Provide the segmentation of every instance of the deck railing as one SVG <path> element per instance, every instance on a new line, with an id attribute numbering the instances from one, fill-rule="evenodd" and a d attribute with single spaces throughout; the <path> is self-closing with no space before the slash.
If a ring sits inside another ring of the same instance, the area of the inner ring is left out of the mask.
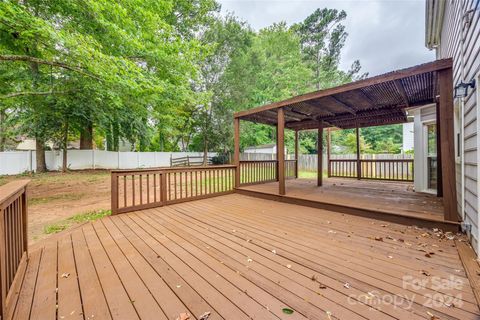
<path id="1" fill-rule="evenodd" d="M 264 183 L 276 181 L 277 177 L 277 160 L 248 160 L 246 161 L 240 161 L 240 184 L 243 185 L 260 183 Z"/>
<path id="2" fill-rule="evenodd" d="M 236 166 L 232 165 L 223 165 L 219 166 L 178 168 L 168 168 L 133 170 L 116 170 L 111 172 L 111 204 L 112 214 L 122 213 L 156 207 L 180 202 L 226 194 L 232 192 L 235 184 L 235 174 Z"/>
<path id="3" fill-rule="evenodd" d="M 0 305 L 1 318 L 6 319 L 11 310 L 9 308 L 12 295 L 20 289 L 16 288 L 22 281 L 14 281 L 16 277 L 23 277 L 26 268 L 28 253 L 27 220 L 27 185 L 29 181 L 23 180 L 9 183 L 0 187 L 0 214 L 1 218 L 0 225 L 0 294 L 1 298 Z"/>
<path id="4" fill-rule="evenodd" d="M 413 168 L 414 164 L 413 159 L 363 159 L 359 160 L 353 159 L 329 159 L 329 177 L 337 177 L 358 178 L 358 164 L 360 164 L 360 178 L 363 179 L 387 180 L 394 181 L 407 181 L 412 182 L 414 177 L 413 172 Z"/>
<path id="5" fill-rule="evenodd" d="M 240 162 L 240 184 L 243 185 L 265 183 L 277 181 L 277 160 L 245 160 Z M 297 177 L 296 168 L 296 164 L 297 160 L 285 160 L 285 178 L 288 179 Z"/>

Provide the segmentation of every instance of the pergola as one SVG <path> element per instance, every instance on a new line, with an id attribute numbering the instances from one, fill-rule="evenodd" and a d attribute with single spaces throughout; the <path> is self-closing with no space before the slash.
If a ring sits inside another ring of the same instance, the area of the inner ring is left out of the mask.
<path id="1" fill-rule="evenodd" d="M 327 89 L 304 94 L 280 101 L 235 113 L 234 122 L 235 151 L 234 158 L 235 165 L 240 169 L 240 120 L 243 120 L 275 126 L 277 130 L 277 154 L 276 169 L 280 195 L 285 195 L 285 174 L 284 133 L 285 128 L 295 130 L 295 159 L 298 159 L 298 131 L 318 129 L 318 158 L 317 185 L 322 186 L 323 131 L 327 128 L 356 129 L 357 137 L 357 161 L 359 161 L 359 128 L 408 122 L 406 110 L 434 103 L 436 104 L 437 146 L 438 172 L 438 195 L 443 197 L 446 220 L 457 221 L 454 144 L 453 105 L 453 80 L 451 59 L 443 59 L 388 73 Z M 237 170 L 235 182 L 238 189 L 240 183 L 240 170 Z M 361 170 L 361 166 L 357 164 L 357 171 Z M 356 175 L 361 177 L 361 171 Z"/>

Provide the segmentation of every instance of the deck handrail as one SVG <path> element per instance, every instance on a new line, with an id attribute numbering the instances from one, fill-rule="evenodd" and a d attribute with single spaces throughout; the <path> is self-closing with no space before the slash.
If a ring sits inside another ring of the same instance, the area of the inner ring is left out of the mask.
<path id="1" fill-rule="evenodd" d="M 414 176 L 414 159 L 344 159 L 328 159 L 328 173 L 329 177 L 339 177 L 367 179 L 381 180 L 413 182 Z M 358 177 L 357 165 L 360 165 L 360 177 Z"/>
<path id="2" fill-rule="evenodd" d="M 111 170 L 111 206 L 112 214 L 116 214 L 162 206 L 175 203 L 216 196 L 233 192 L 235 184 L 235 165 L 218 165 L 214 166 L 179 167 L 169 168 L 158 168 L 127 170 Z"/>
<path id="3" fill-rule="evenodd" d="M 17 287 L 21 281 L 14 281 L 18 277 L 23 277 L 26 267 L 28 255 L 27 216 L 27 186 L 30 180 L 19 180 L 0 186 L 0 285 L 0 314 L 2 319 L 6 319 L 11 310 L 9 310 L 10 306 L 11 295 L 18 291 Z"/>
<path id="4" fill-rule="evenodd" d="M 278 177 L 277 166 L 278 160 L 274 159 L 275 160 L 241 160 L 239 168 L 240 172 L 240 185 L 248 185 L 272 182 L 277 181 Z M 296 166 L 297 159 L 290 159 L 285 161 L 285 178 L 289 179 L 297 177 Z"/>

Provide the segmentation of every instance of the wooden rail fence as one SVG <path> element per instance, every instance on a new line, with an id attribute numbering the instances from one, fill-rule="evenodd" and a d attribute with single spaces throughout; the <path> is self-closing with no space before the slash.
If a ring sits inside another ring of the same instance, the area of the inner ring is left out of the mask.
<path id="1" fill-rule="evenodd" d="M 413 182 L 414 175 L 413 172 L 413 159 L 363 159 L 359 160 L 353 159 L 330 159 L 328 171 L 329 177 L 337 177 L 358 178 L 358 165 L 360 165 L 360 178 L 363 179 L 387 180 L 394 181 L 404 181 Z"/>
<path id="2" fill-rule="evenodd" d="M 18 278 L 22 279 L 26 269 L 28 254 L 27 217 L 27 188 L 28 180 L 22 180 L 9 183 L 0 187 L 0 214 L 1 218 L 0 225 L 0 294 L 1 298 L 0 305 L 1 318 L 4 319 L 10 318 L 10 314 L 13 310 L 10 309 L 10 301 L 12 301 L 12 296 L 18 293 L 21 281 L 14 281 Z"/>
<path id="3" fill-rule="evenodd" d="M 190 156 L 186 155 L 188 156 L 175 158 L 171 157 L 170 160 L 170 166 L 173 167 L 183 167 L 188 166 L 186 167 L 195 166 L 200 166 L 204 164 L 204 157 L 202 156 Z M 211 165 L 212 163 L 212 157 L 207 157 L 207 165 Z"/>
<path id="4" fill-rule="evenodd" d="M 277 171 L 277 160 L 244 160 L 240 162 L 240 184 L 243 185 L 265 183 L 276 181 L 278 176 Z M 296 160 L 285 160 L 285 177 L 288 179 L 297 177 L 296 170 Z"/>
<path id="5" fill-rule="evenodd" d="M 176 168 L 149 169 L 137 170 L 116 170 L 111 172 L 111 204 L 112 214 L 122 213 L 127 212 L 161 206 L 169 204 L 216 196 L 233 192 L 236 166 L 232 165 L 223 165 L 219 166 Z"/>

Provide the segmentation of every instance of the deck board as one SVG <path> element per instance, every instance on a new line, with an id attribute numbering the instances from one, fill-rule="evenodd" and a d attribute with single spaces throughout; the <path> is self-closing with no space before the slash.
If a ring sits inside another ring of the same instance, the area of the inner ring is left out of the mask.
<path id="1" fill-rule="evenodd" d="M 206 312 L 212 313 L 208 319 L 429 319 L 434 315 L 441 319 L 480 319 L 480 312 L 467 276 L 459 257 L 455 242 L 434 231 L 334 212 L 233 194 L 107 217 L 45 241 L 30 253 L 30 259 L 19 293 L 14 315 L 15 319 L 174 319 L 182 312 L 191 313 L 191 319 L 198 319 Z M 439 280 L 456 279 L 460 286 L 435 287 L 434 278 Z M 414 287 L 403 282 L 405 275 L 426 282 Z M 282 312 L 283 307 L 293 309 L 292 316 Z M 395 305 L 386 298 L 398 300 Z M 449 302 L 456 297 L 454 305 Z"/>

